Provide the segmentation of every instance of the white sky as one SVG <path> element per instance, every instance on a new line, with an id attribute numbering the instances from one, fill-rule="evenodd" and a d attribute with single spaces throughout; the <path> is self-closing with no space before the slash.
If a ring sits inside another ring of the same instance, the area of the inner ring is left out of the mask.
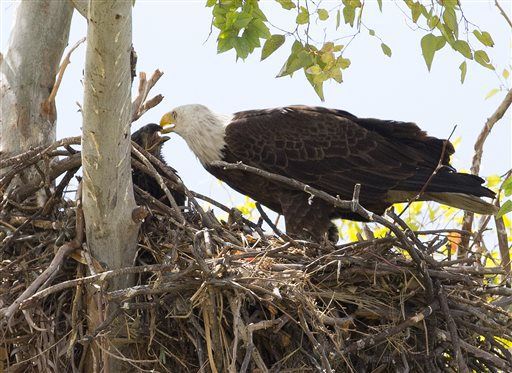
<path id="1" fill-rule="evenodd" d="M 246 60 L 235 62 L 234 50 L 218 56 L 215 42 L 216 30 L 206 43 L 210 31 L 211 9 L 204 7 L 205 1 L 176 0 L 160 1 L 137 0 L 133 12 L 133 43 L 138 55 L 138 70 L 150 73 L 157 68 L 166 72 L 151 94 L 163 93 L 165 100 L 134 124 L 134 130 L 149 122 L 158 122 L 162 114 L 175 106 L 188 103 L 201 103 L 218 112 L 227 113 L 248 109 L 272 107 L 293 104 L 319 105 L 346 110 L 361 117 L 414 121 L 434 136 L 446 138 L 457 123 L 457 129 L 453 138 L 463 137 L 452 164 L 461 169 L 469 169 L 473 152 L 473 144 L 485 121 L 494 111 L 504 97 L 504 90 L 487 100 L 483 99 L 492 88 L 511 86 L 500 77 L 504 67 L 510 68 L 511 50 L 510 29 L 491 1 L 462 0 L 466 18 L 491 33 L 496 45 L 486 49 L 498 72 L 492 72 L 469 60 L 466 81 L 462 86 L 458 67 L 464 58 L 446 47 L 435 55 L 432 72 L 428 73 L 421 52 L 419 42 L 424 32 L 412 30 L 397 5 L 403 2 L 384 1 L 384 14 L 379 13 L 376 1 L 366 1 L 364 23 L 376 32 L 393 51 L 392 59 L 383 55 L 378 39 L 369 37 L 365 31 L 350 46 L 345 56 L 351 59 L 352 65 L 344 72 L 344 84 L 327 83 L 325 87 L 326 102 L 321 102 L 300 71 L 292 78 L 274 79 L 289 53 L 291 40 L 264 62 L 259 62 L 260 50 Z M 73 54 L 57 97 L 58 113 L 58 138 L 80 134 L 81 118 L 75 102 L 81 102 L 83 91 L 81 81 L 84 66 L 85 44 Z M 164 154 L 169 164 L 176 168 L 188 187 L 222 200 L 236 193 L 226 191 L 202 167 L 180 138 L 174 136 L 165 146 Z M 496 127 L 486 143 L 481 175 L 502 174 L 511 167 L 511 118 L 510 113 Z M 16 4 L 12 1 L 0 0 L 0 51 L 6 52 Z M 265 0 L 263 6 L 268 9 L 267 15 L 272 24 L 285 27 L 296 17 L 274 5 L 274 1 Z M 86 21 L 76 12 L 72 24 L 70 46 L 86 35 Z M 501 0 L 503 7 L 511 14 L 511 0 Z M 329 9 L 340 2 L 322 1 L 322 7 Z M 342 26 L 338 32 L 340 37 L 351 33 Z"/>

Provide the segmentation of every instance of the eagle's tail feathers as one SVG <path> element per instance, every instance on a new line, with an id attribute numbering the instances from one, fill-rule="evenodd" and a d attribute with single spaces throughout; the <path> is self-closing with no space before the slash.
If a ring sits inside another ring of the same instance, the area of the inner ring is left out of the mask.
<path id="1" fill-rule="evenodd" d="M 446 205 L 460 209 L 484 215 L 491 215 L 496 214 L 498 208 L 494 205 L 476 196 L 464 193 L 442 192 L 425 192 L 420 196 L 419 201 L 434 201 Z M 407 202 L 417 197 L 417 192 L 403 191 L 395 191 L 397 190 L 388 192 L 388 202 L 392 203 Z"/>
<path id="2" fill-rule="evenodd" d="M 420 199 L 432 200 L 439 203 L 475 213 L 486 215 L 492 215 L 496 213 L 498 209 L 496 206 L 478 197 L 471 195 L 461 193 L 439 192 L 426 192 Z"/>

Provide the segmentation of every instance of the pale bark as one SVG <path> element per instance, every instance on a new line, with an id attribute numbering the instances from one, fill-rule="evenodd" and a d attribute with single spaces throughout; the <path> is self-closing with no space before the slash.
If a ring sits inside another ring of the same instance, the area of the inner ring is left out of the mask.
<path id="1" fill-rule="evenodd" d="M 111 269 L 130 265 L 134 258 L 138 228 L 131 218 L 132 210 L 136 207 L 132 187 L 130 153 L 131 92 L 130 63 L 131 37 L 131 2 L 121 1 L 91 2 L 89 10 L 85 75 L 84 116 L 82 142 L 83 188 L 83 203 L 86 225 L 87 241 L 94 257 Z"/>
<path id="2" fill-rule="evenodd" d="M 56 115 L 55 103 L 49 99 L 63 53 L 68 41 L 73 8 L 69 1 L 40 0 L 42 1 L 23 1 L 19 3 L 9 42 L 8 50 L 0 64 L 0 157 L 10 157 L 37 146 L 50 144 L 55 141 Z M 34 173 L 33 169 L 23 177 L 31 180 Z M 7 170 L 3 169 L 0 174 Z"/>
<path id="3" fill-rule="evenodd" d="M 130 150 L 131 94 L 130 56 L 132 37 L 132 1 L 117 0 L 115 1 L 90 1 L 88 12 L 88 26 L 84 89 L 82 148 L 83 183 L 82 196 L 88 246 L 93 256 L 97 260 L 107 269 L 116 269 L 132 265 L 136 251 L 136 242 L 139 225 L 132 220 L 132 212 L 136 207 L 132 186 Z M 116 310 L 111 306 L 107 309 L 102 309 L 102 302 L 90 287 L 88 297 L 89 333 L 94 333 L 95 329 Z M 120 362 L 111 358 L 104 351 L 109 350 L 115 336 L 120 337 L 120 321 L 112 325 L 110 342 L 103 345 L 102 351 L 93 348 L 92 353 L 98 357 L 100 353 L 104 368 L 112 372 L 121 370 Z M 132 277 L 122 276 L 111 281 L 109 290 L 132 286 Z M 92 371 L 100 367 L 89 365 L 85 370 Z M 94 364 L 90 356 L 89 363 Z M 100 338 L 99 343 L 106 340 Z"/>

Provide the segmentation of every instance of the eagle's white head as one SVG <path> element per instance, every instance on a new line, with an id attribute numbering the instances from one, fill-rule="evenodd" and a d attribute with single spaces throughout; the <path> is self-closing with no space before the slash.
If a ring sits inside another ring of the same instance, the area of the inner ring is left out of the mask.
<path id="1" fill-rule="evenodd" d="M 221 115 L 214 113 L 204 105 L 196 104 L 190 104 L 177 107 L 162 116 L 160 123 L 163 133 L 175 132 L 182 137 L 204 166 L 212 162 L 222 160 L 222 149 L 225 145 L 225 128 L 231 120 L 232 116 Z"/>

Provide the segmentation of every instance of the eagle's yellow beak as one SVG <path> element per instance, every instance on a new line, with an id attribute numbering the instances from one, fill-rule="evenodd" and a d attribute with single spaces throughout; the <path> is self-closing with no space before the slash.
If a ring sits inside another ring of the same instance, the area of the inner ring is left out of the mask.
<path id="1" fill-rule="evenodd" d="M 173 132 L 174 129 L 176 124 L 171 112 L 167 112 L 169 113 L 164 114 L 161 119 L 160 121 L 160 125 L 162 129 L 161 133 L 168 133 Z M 165 127 L 168 126 L 167 128 Z"/>

